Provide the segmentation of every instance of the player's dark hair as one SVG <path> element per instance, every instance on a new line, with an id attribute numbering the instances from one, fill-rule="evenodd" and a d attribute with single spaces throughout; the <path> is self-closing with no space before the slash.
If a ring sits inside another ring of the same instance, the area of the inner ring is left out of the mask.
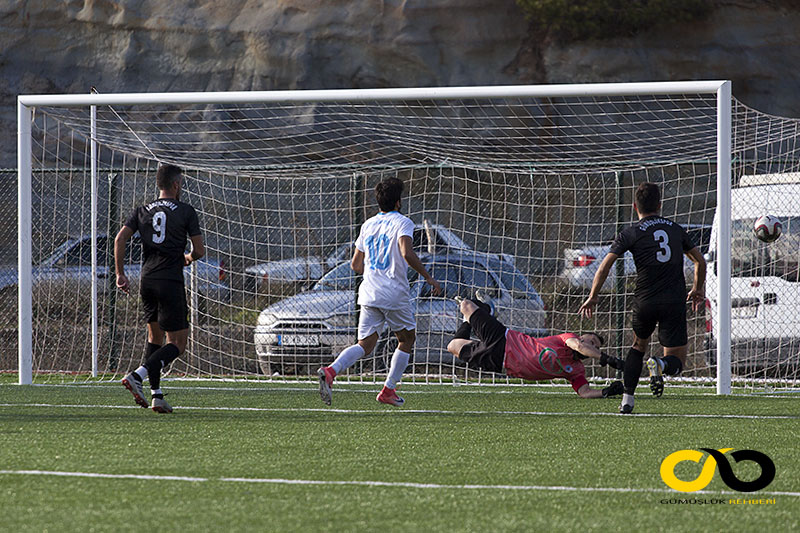
<path id="1" fill-rule="evenodd" d="M 661 201 L 661 196 L 659 187 L 655 183 L 645 182 L 639 185 L 635 193 L 635 199 L 637 207 L 640 213 L 655 213 L 659 211 L 659 205 Z"/>
<path id="2" fill-rule="evenodd" d="M 381 211 L 385 212 L 389 212 L 394 210 L 397 203 L 401 198 L 404 188 L 403 182 L 399 178 L 393 177 L 385 179 L 378 183 L 375 189 L 376 199 Z"/>
<path id="3" fill-rule="evenodd" d="M 183 172 L 182 168 L 175 165 L 166 164 L 160 166 L 157 171 L 157 185 L 159 190 L 166 190 L 172 187 L 173 184 L 179 179 Z"/>
<path id="4" fill-rule="evenodd" d="M 589 333 L 594 335 L 599 339 L 600 343 L 601 346 L 605 344 L 605 340 L 603 336 L 596 332 L 589 332 Z"/>

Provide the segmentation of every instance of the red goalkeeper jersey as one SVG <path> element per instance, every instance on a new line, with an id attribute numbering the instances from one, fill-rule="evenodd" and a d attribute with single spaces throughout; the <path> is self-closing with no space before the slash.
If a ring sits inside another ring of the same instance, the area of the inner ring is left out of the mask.
<path id="1" fill-rule="evenodd" d="M 504 365 L 508 375 L 528 380 L 549 380 L 557 378 L 563 378 L 569 381 L 576 393 L 581 386 L 588 383 L 585 376 L 585 368 L 581 361 L 574 358 L 572 349 L 566 346 L 566 339 L 579 337 L 575 334 L 569 333 L 541 338 L 534 338 L 514 330 L 508 329 L 506 333 L 506 340 Z"/>

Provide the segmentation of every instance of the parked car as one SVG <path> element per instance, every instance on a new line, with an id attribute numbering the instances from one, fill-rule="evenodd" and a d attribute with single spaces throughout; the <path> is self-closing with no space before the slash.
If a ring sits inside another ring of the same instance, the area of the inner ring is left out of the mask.
<path id="1" fill-rule="evenodd" d="M 800 377 L 800 319 L 797 314 L 800 307 L 800 177 L 796 174 L 771 174 L 742 177 L 738 188 L 731 190 L 731 363 L 734 368 L 746 372 L 763 369 L 770 373 Z M 716 365 L 716 339 L 719 334 L 717 290 L 718 284 L 718 263 L 715 252 L 718 238 L 718 213 L 714 220 L 711 236 L 711 252 L 706 256 L 709 264 L 706 290 L 708 318 L 706 344 L 708 361 L 711 366 Z M 783 226 L 782 235 L 776 242 L 764 243 L 755 238 L 753 227 L 756 218 L 764 214 L 778 216 Z"/>
<path id="2" fill-rule="evenodd" d="M 464 250 L 448 250 L 444 253 L 421 253 L 420 257 L 428 270 L 442 285 L 444 295 L 432 296 L 430 287 L 410 268 L 409 275 L 413 308 L 417 319 L 417 339 L 414 351 L 414 363 L 450 362 L 453 358 L 446 351 L 446 346 L 462 319 L 454 296 L 473 297 L 476 288 L 480 288 L 493 298 L 500 320 L 509 327 L 539 336 L 546 335 L 544 305 L 542 299 L 523 274 L 513 265 L 491 254 Z M 312 289 L 275 303 L 260 312 L 254 336 L 255 345 L 261 369 L 266 374 L 281 370 L 286 365 L 305 363 L 312 366 L 330 362 L 344 348 L 356 341 L 356 277 L 348 263 L 342 263 L 320 279 Z M 386 366 L 396 346 L 396 340 L 386 331 L 382 331 L 376 351 L 378 368 Z"/>
<path id="3" fill-rule="evenodd" d="M 611 248 L 611 243 L 605 244 L 590 245 L 580 248 L 568 248 L 563 251 L 564 265 L 559 277 L 570 286 L 579 289 L 590 289 L 595 275 L 600 264 Z M 695 244 L 704 255 L 708 251 L 711 229 L 710 225 L 688 224 L 684 226 Z M 633 276 L 636 271 L 633 257 L 630 252 L 625 252 L 623 259 L 624 276 Z M 616 265 L 611 270 L 602 288 L 603 291 L 610 291 L 614 289 L 616 282 Z M 694 268 L 693 263 L 688 257 L 684 256 L 684 273 L 688 281 L 692 279 Z"/>
<path id="4" fill-rule="evenodd" d="M 56 248 L 52 254 L 38 265 L 32 266 L 32 282 L 34 286 L 43 282 L 85 284 L 87 292 L 91 284 L 91 266 L 92 248 L 90 234 L 68 239 Z M 231 296 L 224 263 L 212 258 L 205 257 L 196 262 L 198 292 L 205 297 L 226 301 Z M 98 289 L 103 292 L 109 285 L 108 278 L 115 276 L 113 261 L 108 255 L 109 246 L 113 246 L 113 239 L 104 234 L 97 234 L 97 264 Z M 141 272 L 142 248 L 138 233 L 131 238 L 126 249 L 125 273 L 132 282 L 139 279 Z M 8 268 L 0 277 L 0 290 L 17 286 L 17 268 Z M 183 270 L 187 288 L 190 283 L 191 269 L 188 267 Z"/>
<path id="5" fill-rule="evenodd" d="M 331 254 L 324 258 L 316 255 L 297 257 L 256 264 L 245 269 L 246 279 L 245 290 L 254 290 L 262 283 L 267 280 L 280 283 L 295 282 L 312 282 L 320 279 L 326 272 L 340 264 L 352 258 L 354 243 L 347 243 L 337 247 Z M 459 250 L 468 250 L 472 248 L 450 230 L 441 225 L 425 223 L 415 225 L 413 240 L 414 250 L 432 252 L 426 224 L 433 236 L 433 250 L 442 251 L 446 249 Z M 513 256 L 503 254 L 505 260 L 513 263 Z"/>

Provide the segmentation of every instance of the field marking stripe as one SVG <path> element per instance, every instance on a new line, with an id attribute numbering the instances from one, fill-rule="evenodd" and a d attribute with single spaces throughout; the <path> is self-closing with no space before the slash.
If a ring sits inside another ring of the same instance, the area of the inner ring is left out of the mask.
<path id="1" fill-rule="evenodd" d="M 293 485 L 344 486 L 359 486 L 425 489 L 480 490 L 552 491 L 581 492 L 642 493 L 667 493 L 686 498 L 692 498 L 699 494 L 719 495 L 719 494 L 743 496 L 743 493 L 732 491 L 699 491 L 689 494 L 681 493 L 664 488 L 581 487 L 533 485 L 509 485 L 463 484 L 459 485 L 407 482 L 340 480 L 318 480 L 271 478 L 244 478 L 236 477 L 206 478 L 200 477 L 121 474 L 33 470 L 0 470 L 0 475 L 18 475 L 74 477 L 113 479 L 124 479 L 195 482 L 253 483 L 264 484 Z M 785 496 L 800 497 L 800 492 L 776 491 L 761 491 L 751 496 Z"/>
<path id="2" fill-rule="evenodd" d="M 173 406 L 181 410 L 219 411 L 266 412 L 324 412 L 340 414 L 420 414 L 475 415 L 520 415 L 543 416 L 609 416 L 629 418 L 633 417 L 654 418 L 710 418 L 733 419 L 800 419 L 800 416 L 788 415 L 753 415 L 671 413 L 667 414 L 647 413 L 635 413 L 623 415 L 615 412 L 555 412 L 533 411 L 490 411 L 468 410 L 461 411 L 447 410 L 403 409 L 352 409 L 322 408 L 277 408 L 243 407 L 199 406 Z M 131 405 L 52 404 L 38 403 L 0 403 L 0 407 L 29 407 L 70 408 L 138 409 L 142 407 Z"/>

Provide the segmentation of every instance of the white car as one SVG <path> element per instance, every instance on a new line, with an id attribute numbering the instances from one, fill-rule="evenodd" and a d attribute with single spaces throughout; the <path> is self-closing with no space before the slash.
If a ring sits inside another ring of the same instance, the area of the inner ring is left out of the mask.
<path id="1" fill-rule="evenodd" d="M 570 286 L 579 289 L 590 289 L 595 275 L 603 259 L 609 252 L 611 244 L 597 244 L 578 248 L 567 248 L 563 250 L 564 260 L 564 265 L 559 277 Z M 707 253 L 711 230 L 710 225 L 685 224 L 685 228 L 702 254 Z M 634 276 L 636 272 L 633 256 L 630 252 L 626 252 L 622 260 L 624 276 Z M 616 285 L 617 267 L 616 263 L 612 268 L 602 288 L 603 291 L 612 291 Z M 684 255 L 684 271 L 687 281 L 691 281 L 694 270 L 693 262 Z"/>
<path id="2" fill-rule="evenodd" d="M 353 243 L 346 243 L 338 247 L 328 256 L 324 258 L 316 255 L 297 257 L 256 264 L 245 269 L 247 288 L 253 290 L 266 281 L 282 283 L 299 282 L 313 282 L 318 280 L 327 272 L 336 266 L 351 259 L 353 251 Z M 471 250 L 471 247 L 458 237 L 450 230 L 440 225 L 425 223 L 415 225 L 413 240 L 415 250 L 428 252 L 448 250 Z M 513 264 L 513 257 L 503 254 L 502 259 Z M 428 237 L 429 231 L 433 237 L 433 247 Z"/>
<path id="3" fill-rule="evenodd" d="M 766 374 L 800 376 L 800 271 L 800 174 L 772 174 L 741 177 L 740 186 L 731 190 L 731 365 L 739 371 L 766 370 Z M 719 334 L 717 290 L 718 285 L 716 256 L 714 252 L 708 254 L 707 301 L 708 318 L 707 331 L 707 357 L 711 366 L 716 363 L 716 338 Z M 763 214 L 777 215 L 783 226 L 781 238 L 768 244 L 758 240 L 753 233 L 754 221 Z M 715 250 L 718 237 L 718 220 L 715 216 L 711 238 L 711 250 Z"/>

